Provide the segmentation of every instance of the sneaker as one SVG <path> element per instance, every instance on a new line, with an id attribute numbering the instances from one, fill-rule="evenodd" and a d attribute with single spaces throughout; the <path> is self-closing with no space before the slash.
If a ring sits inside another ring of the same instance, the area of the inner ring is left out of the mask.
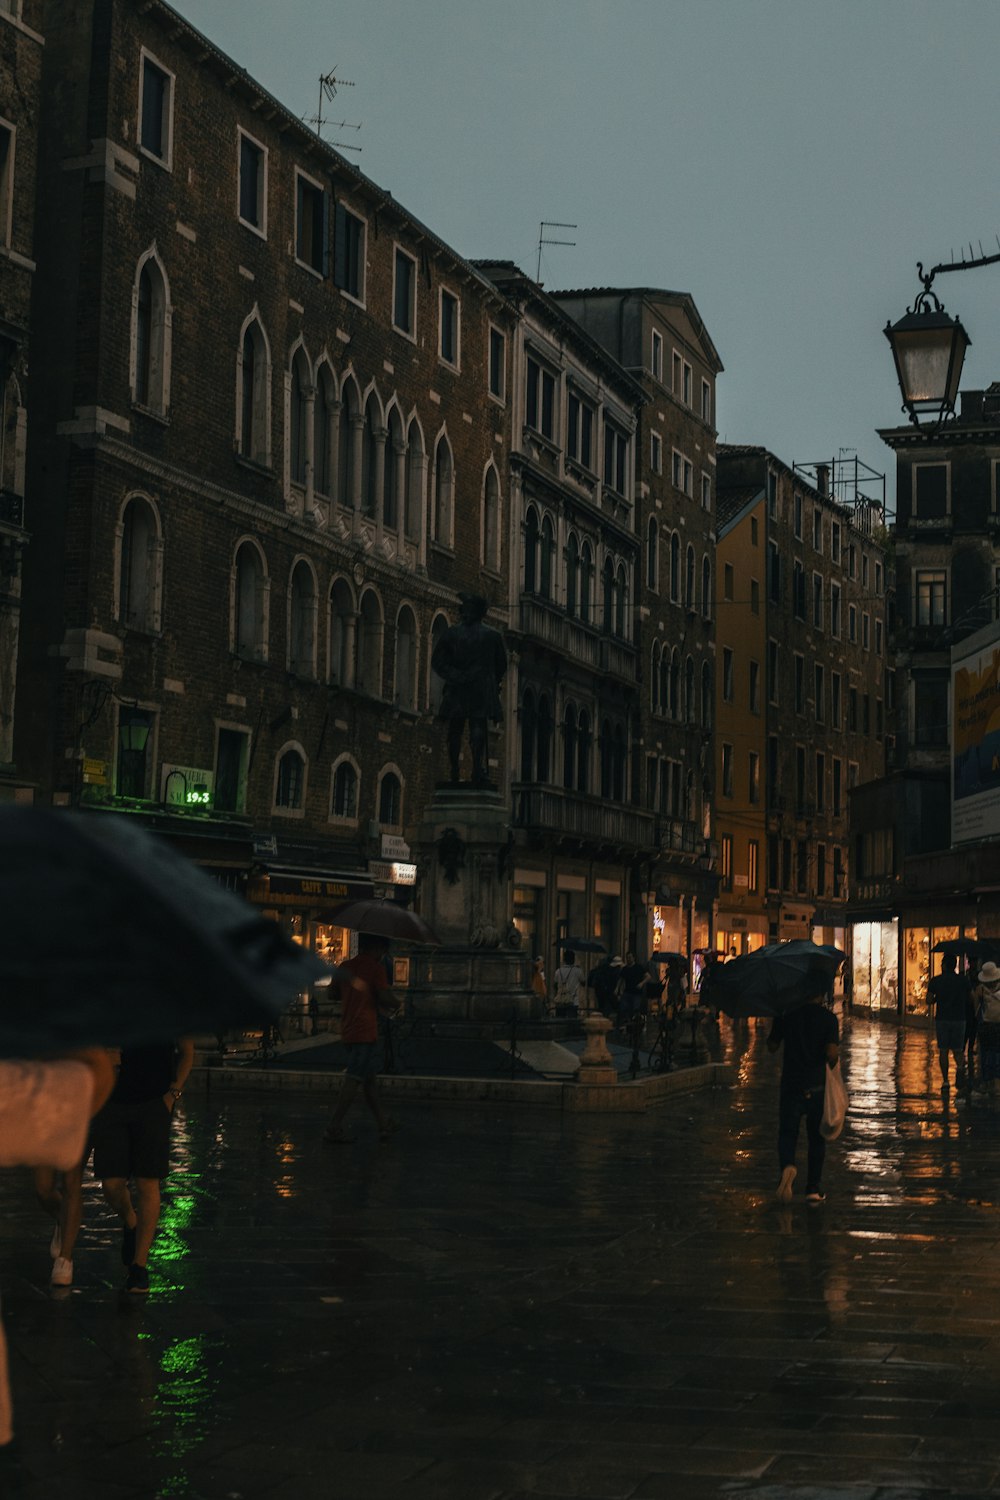
<path id="1" fill-rule="evenodd" d="M 812 1188 L 807 1188 L 806 1195 L 806 1202 L 811 1203 L 820 1203 L 825 1202 L 826 1196 L 824 1192 L 817 1186 Z"/>
<path id="2" fill-rule="evenodd" d="M 61 1227 L 58 1221 L 57 1221 L 53 1230 L 49 1248 L 49 1254 L 54 1261 L 60 1257 L 62 1245 Z"/>
<path id="3" fill-rule="evenodd" d="M 790 1165 L 783 1168 L 776 1195 L 779 1202 L 788 1203 L 792 1201 L 793 1191 L 793 1184 L 797 1173 L 794 1165 Z"/>
<path id="4" fill-rule="evenodd" d="M 149 1288 L 148 1272 L 146 1267 L 133 1263 L 128 1270 L 126 1280 L 126 1290 L 131 1293 L 143 1294 L 148 1292 Z"/>
<path id="5" fill-rule="evenodd" d="M 127 1226 L 123 1226 L 120 1254 L 122 1263 L 126 1268 L 133 1267 L 136 1242 L 136 1226 Z"/>
<path id="6" fill-rule="evenodd" d="M 57 1255 L 53 1263 L 49 1282 L 53 1286 L 67 1287 L 72 1284 L 73 1274 L 73 1261 Z"/>

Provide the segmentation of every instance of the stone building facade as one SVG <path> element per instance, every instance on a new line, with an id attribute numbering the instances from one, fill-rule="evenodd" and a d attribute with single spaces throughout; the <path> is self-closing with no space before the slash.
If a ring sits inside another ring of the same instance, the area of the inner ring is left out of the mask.
<path id="1" fill-rule="evenodd" d="M 39 145 L 41 182 L 33 359 L 47 374 L 35 395 L 29 470 L 36 538 L 27 569 L 18 731 L 21 759 L 36 772 L 39 801 L 127 808 L 182 842 L 207 865 L 251 875 L 250 894 L 323 944 L 325 911 L 344 895 L 407 878 L 404 836 L 446 770 L 429 661 L 434 640 L 456 616 L 460 593 L 484 591 L 501 611 L 509 595 L 502 498 L 509 492 L 510 402 L 515 316 L 505 294 L 307 128 L 161 0 L 63 0 L 49 7 Z M 494 774 L 506 776 L 503 742 L 494 746 Z"/>

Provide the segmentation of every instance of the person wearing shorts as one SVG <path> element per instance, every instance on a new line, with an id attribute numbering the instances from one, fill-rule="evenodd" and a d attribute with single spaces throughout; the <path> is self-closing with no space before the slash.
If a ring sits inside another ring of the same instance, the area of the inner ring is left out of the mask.
<path id="1" fill-rule="evenodd" d="M 927 988 L 928 1000 L 934 1010 L 936 1039 L 942 1078 L 941 1091 L 945 1093 L 950 1090 L 949 1073 L 949 1055 L 955 1060 L 956 1086 L 961 1087 L 964 1080 L 966 1017 L 967 1004 L 971 997 L 971 987 L 968 980 L 957 972 L 956 955 L 945 953 L 941 961 L 941 972 L 930 980 Z"/>
<path id="2" fill-rule="evenodd" d="M 159 1219 L 161 1202 L 160 1182 L 168 1173 L 172 1113 L 193 1063 L 193 1042 L 189 1040 L 122 1049 L 117 1082 L 108 1102 L 92 1122 L 93 1173 L 101 1182 L 105 1198 L 122 1220 L 121 1260 L 126 1269 L 126 1290 L 141 1295 L 149 1290 L 147 1262 Z"/>
<path id="3" fill-rule="evenodd" d="M 377 1076 L 381 1068 L 382 1050 L 379 1040 L 379 1014 L 398 1011 L 400 1003 L 390 987 L 384 961 L 389 942 L 381 936 L 361 933 L 359 937 L 359 953 L 341 967 L 341 1041 L 347 1056 L 344 1083 L 323 1138 L 329 1144 L 347 1144 L 354 1138 L 344 1131 L 343 1123 L 359 1092 L 363 1093 L 365 1100 L 375 1119 L 380 1139 L 386 1139 L 395 1131 L 396 1123 L 385 1115 L 377 1089 Z"/>

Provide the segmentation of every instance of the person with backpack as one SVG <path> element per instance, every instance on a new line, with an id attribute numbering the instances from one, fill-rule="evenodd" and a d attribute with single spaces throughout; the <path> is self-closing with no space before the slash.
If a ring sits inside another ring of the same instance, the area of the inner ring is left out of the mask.
<path id="1" fill-rule="evenodd" d="M 556 970 L 554 976 L 554 1003 L 558 1014 L 561 1007 L 570 1007 L 578 1013 L 580 1006 L 580 998 L 584 988 L 584 977 L 581 969 L 575 960 L 575 952 L 568 948 L 564 953 L 563 962 Z"/>

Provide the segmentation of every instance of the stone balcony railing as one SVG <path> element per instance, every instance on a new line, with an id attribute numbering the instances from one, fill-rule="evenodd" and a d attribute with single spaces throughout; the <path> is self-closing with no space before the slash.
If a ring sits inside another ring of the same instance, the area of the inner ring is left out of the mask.
<path id="1" fill-rule="evenodd" d="M 513 783 L 512 824 L 516 828 L 561 836 L 591 845 L 653 852 L 657 846 L 656 816 L 645 810 L 558 788 L 527 783 Z"/>
<path id="2" fill-rule="evenodd" d="M 689 820 L 662 818 L 659 823 L 659 842 L 661 853 L 665 856 L 679 856 L 692 862 L 701 862 L 705 868 L 713 867 L 718 857 L 718 846 L 716 841 L 705 837 L 699 824 Z"/>
<path id="3" fill-rule="evenodd" d="M 629 642 L 604 634 L 595 628 L 568 616 L 554 604 L 541 599 L 522 598 L 519 610 L 519 629 L 522 634 L 542 642 L 579 663 L 613 676 L 634 680 L 636 672 L 636 649 Z"/>

